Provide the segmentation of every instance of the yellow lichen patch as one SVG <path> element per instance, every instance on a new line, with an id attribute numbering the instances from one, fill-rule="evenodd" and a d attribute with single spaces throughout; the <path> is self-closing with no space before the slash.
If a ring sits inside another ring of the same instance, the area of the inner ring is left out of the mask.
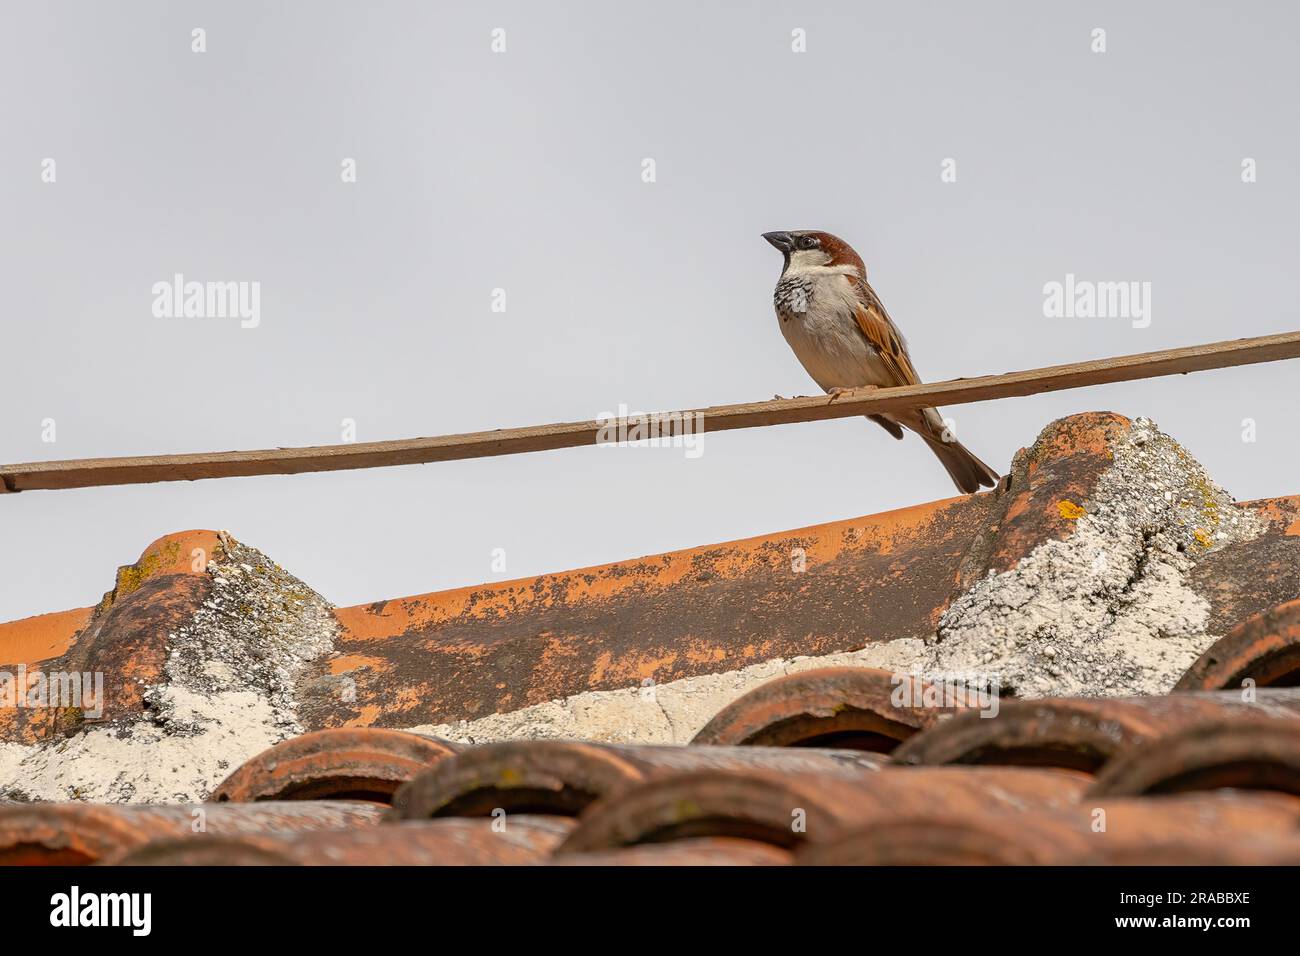
<path id="1" fill-rule="evenodd" d="M 677 821 L 688 821 L 693 820 L 701 816 L 702 812 L 699 805 L 696 801 L 689 799 L 679 799 L 674 805 L 674 815 Z"/>
<path id="2" fill-rule="evenodd" d="M 218 533 L 210 530 L 192 530 L 167 535 L 150 544 L 136 563 L 118 568 L 113 589 L 105 594 L 99 605 L 99 610 L 106 610 L 118 600 L 130 594 L 154 576 L 179 573 L 204 573 L 208 562 L 218 555 L 221 544 Z"/>
<path id="3" fill-rule="evenodd" d="M 1196 529 L 1193 533 L 1194 540 L 1204 548 L 1209 548 L 1213 540 L 1209 533 L 1202 529 Z"/>
<path id="4" fill-rule="evenodd" d="M 115 584 L 112 594 L 114 601 L 135 591 L 151 575 L 158 564 L 160 557 L 158 552 L 150 552 L 143 556 L 136 564 L 120 567 L 117 572 Z"/>
<path id="5" fill-rule="evenodd" d="M 1219 507 L 1214 488 L 1206 477 L 1202 475 L 1193 476 L 1192 484 L 1201 497 L 1200 509 L 1204 518 L 1212 527 L 1217 527 L 1220 522 L 1220 516 Z"/>
<path id="6" fill-rule="evenodd" d="M 1058 510 L 1061 517 L 1067 520 L 1077 520 L 1086 514 L 1086 510 L 1077 504 L 1067 499 L 1068 500 L 1061 500 L 1058 504 Z"/>

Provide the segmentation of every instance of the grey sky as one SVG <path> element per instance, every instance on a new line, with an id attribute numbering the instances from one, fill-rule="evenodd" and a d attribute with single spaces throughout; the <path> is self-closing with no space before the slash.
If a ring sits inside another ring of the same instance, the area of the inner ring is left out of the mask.
<path id="1" fill-rule="evenodd" d="M 814 392 L 781 337 L 769 302 L 781 259 L 758 235 L 779 228 L 824 228 L 854 243 L 926 379 L 974 375 L 1300 328 L 1295 301 L 1300 144 L 1295 118 L 1297 9 L 1286 4 L 798 3 L 493 3 L 6 3 L 0 45 L 0 248 L 6 304 L 0 350 L 0 461 L 330 444 L 350 417 L 363 441 L 588 418 L 622 404 L 648 411 Z M 948 478 L 919 440 L 896 441 L 860 418 L 708 435 L 698 460 L 677 449 L 593 449 L 350 473 L 34 493 L 0 497 L 0 621 L 94 602 L 152 538 L 189 527 L 227 528 L 342 605 L 561 569 L 903 507 L 953 494 Z M 1093 408 L 1154 417 L 1240 499 L 1299 492 L 1294 362 L 950 408 L 963 441 L 998 470 L 1052 418 Z M 261 282 L 261 322 L 153 317 L 151 285 L 180 271 L 187 279 Z M 1152 283 L 1152 321 L 1044 318 L 1043 285 L 1065 278 Z M 1258 160 L 1258 182 L 1241 182 L 1242 158 Z M 207 53 L 191 53 L 192 28 L 207 30 Z M 507 53 L 490 52 L 492 28 L 506 29 Z M 340 182 L 344 157 L 357 159 L 357 183 Z M 1092 28 L 1106 28 L 1106 53 L 1090 51 Z M 807 53 L 791 52 L 792 29 L 807 30 Z M 957 182 L 940 182 L 941 161 L 956 159 Z M 41 182 L 42 159 L 56 160 L 57 182 Z M 490 311 L 496 287 L 507 290 L 507 312 Z M 657 161 L 657 182 L 641 182 L 645 157 Z M 1242 442 L 1244 418 L 1257 422 L 1257 442 Z M 56 420 L 56 443 L 41 441 L 45 418 Z M 506 573 L 491 569 L 494 548 L 505 548 Z"/>

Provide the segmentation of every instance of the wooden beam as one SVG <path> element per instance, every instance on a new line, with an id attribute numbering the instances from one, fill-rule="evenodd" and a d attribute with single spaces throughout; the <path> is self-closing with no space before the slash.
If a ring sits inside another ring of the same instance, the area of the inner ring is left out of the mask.
<path id="1" fill-rule="evenodd" d="M 582 421 L 423 438 L 296 448 L 55 461 L 0 465 L 0 493 L 245 476 L 302 473 L 425 463 L 523 453 L 596 444 L 606 422 Z M 729 405 L 659 414 L 660 420 L 675 415 L 702 422 L 706 432 L 857 416 L 928 406 L 954 405 L 1096 385 L 1300 357 L 1300 331 L 986 376 L 844 394 L 832 402 L 825 395 Z"/>

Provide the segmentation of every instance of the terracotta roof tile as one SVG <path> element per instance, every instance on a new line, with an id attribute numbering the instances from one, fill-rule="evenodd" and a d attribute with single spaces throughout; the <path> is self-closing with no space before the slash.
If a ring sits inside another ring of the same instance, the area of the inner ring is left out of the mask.
<path id="1" fill-rule="evenodd" d="M 442 816 L 484 816 L 495 811 L 544 813 L 576 816 L 598 800 L 620 794 L 648 780 L 693 770 L 762 768 L 789 774 L 858 774 L 875 770 L 882 764 L 876 756 L 855 751 L 827 751 L 754 747 L 613 746 L 588 742 L 522 741 L 479 746 L 438 764 L 406 783 L 394 797 L 394 813 L 402 818 L 419 819 Z"/>
<path id="2" fill-rule="evenodd" d="M 650 680 L 659 683 L 735 669 L 776 658 L 847 651 L 867 642 L 914 635 L 933 626 L 936 612 L 953 597 L 959 568 L 973 535 L 985 526 L 992 498 L 978 496 L 559 574 L 337 610 L 344 629 L 338 644 L 342 662 L 333 672 L 352 676 L 357 686 L 353 702 L 326 693 L 306 703 L 306 711 L 317 727 L 354 723 L 393 726 L 443 723 L 541 703 L 581 692 L 620 688 Z M 413 689 L 409 698 L 393 695 L 394 684 Z M 913 572 L 901 579 L 895 569 L 905 565 Z M 806 568 L 795 578 L 792 561 Z"/>
<path id="3" fill-rule="evenodd" d="M 179 806 L 11 804 L 0 809 L 0 862 L 19 863 L 398 865 L 561 863 L 567 865 L 774 865 L 794 861 L 807 865 L 1025 864 L 1175 862 L 1288 862 L 1300 837 L 1300 805 L 1291 751 L 1300 745 L 1300 721 L 1284 706 L 1273 715 L 1196 723 L 1132 742 L 1113 756 L 1095 780 L 1074 770 L 963 765 L 912 767 L 884 762 L 877 754 L 799 747 L 631 747 L 572 742 L 524 741 L 443 753 L 433 741 L 435 763 L 408 782 L 393 809 L 355 801 L 272 801 Z M 281 747 L 291 763 L 320 754 L 331 736 L 346 745 L 346 736 L 316 734 Z M 422 744 L 383 733 L 384 746 Z M 1158 704 L 1182 703 L 1181 697 L 1142 701 L 1159 714 Z M 1217 706 L 1220 695 L 1187 695 Z M 1232 850 L 1214 850 L 1215 839 L 1231 844 Z M 199 815 L 205 832 L 193 834 Z"/>
<path id="4" fill-rule="evenodd" d="M 843 833 L 831 841 L 809 841 L 796 858 L 803 865 L 1065 865 L 1084 858 L 1132 854 L 1149 845 L 1170 845 L 1177 842 L 1248 841 L 1268 832 L 1285 841 L 1300 835 L 1300 801 L 1281 794 L 1238 794 L 1228 792 L 1140 799 L 1083 800 L 1075 806 L 1012 812 L 991 808 L 906 813 Z"/>
<path id="5" fill-rule="evenodd" d="M 1191 839 L 1181 836 L 1171 842 L 1120 844 L 1094 850 L 1079 856 L 1061 861 L 1063 865 L 1160 867 L 1167 866 L 1220 867 L 1225 866 L 1300 866 L 1300 842 L 1293 837 L 1261 839 L 1235 839 L 1230 841 L 1219 837 Z"/>
<path id="6" fill-rule="evenodd" d="M 745 866 L 790 865 L 793 861 L 792 855 L 787 851 L 767 843 L 733 837 L 703 837 L 660 844 L 644 844 L 611 851 L 583 853 L 567 853 L 554 856 L 550 862 L 555 865 L 574 866 Z"/>
<path id="7" fill-rule="evenodd" d="M 920 689 L 915 706 L 895 706 L 894 697 L 899 685 L 898 674 L 874 668 L 836 667 L 802 671 L 764 683 L 724 708 L 692 739 L 695 744 L 724 745 L 811 746 L 848 748 L 887 753 L 918 731 L 955 712 L 953 707 L 921 706 L 926 691 Z M 976 705 L 977 701 L 966 702 L 964 694 L 960 703 Z"/>
<path id="8" fill-rule="evenodd" d="M 135 563 L 117 569 L 114 585 L 87 617 L 75 611 L 39 622 L 34 618 L 25 630 L 12 626 L 0 651 L 8 648 L 19 657 L 8 664 L 28 663 L 34 633 L 62 652 L 41 662 L 43 671 L 104 674 L 106 689 L 102 720 L 111 720 L 140 714 L 143 688 L 162 682 L 167 635 L 192 618 L 212 587 L 205 571 L 206 563 L 221 545 L 215 532 L 191 531 L 167 535 L 150 544 Z M 18 708 L 0 709 L 0 739 L 28 743 L 79 729 L 82 715 L 69 708 Z M 55 626 L 72 632 L 60 639 L 50 631 Z M 94 709 L 89 701 L 84 709 Z"/>
<path id="9" fill-rule="evenodd" d="M 341 728 L 304 734 L 279 743 L 242 764 L 214 792 L 211 799 L 221 802 L 228 801 L 361 799 L 390 804 L 394 791 L 410 778 L 460 749 L 457 745 L 427 736 L 401 731 L 368 728 Z"/>
<path id="10" fill-rule="evenodd" d="M 66 652 L 93 614 L 94 608 L 86 607 L 44 614 L 9 622 L 0 623 L 0 661 L 16 664 L 20 663 L 33 664 L 56 657 Z"/>
<path id="11" fill-rule="evenodd" d="M 652 842 L 707 836 L 741 837 L 785 848 L 836 838 L 839 834 L 870 821 L 893 818 L 923 808 L 987 812 L 989 808 L 1022 809 L 1066 806 L 1080 798 L 1088 778 L 1069 771 L 997 768 L 902 768 L 837 774 L 783 773 L 769 769 L 697 771 L 660 778 L 597 802 L 581 816 L 578 827 L 557 852 L 588 852 Z"/>
<path id="12" fill-rule="evenodd" d="M 1209 690 L 1240 687 L 1248 679 L 1258 686 L 1300 686 L 1300 600 L 1288 601 L 1260 614 L 1247 619 L 1210 647 L 1192 664 L 1175 689 L 1180 690 Z"/>
<path id="13" fill-rule="evenodd" d="M 100 862 L 158 838 L 189 836 L 199 829 L 209 834 L 243 834 L 348 827 L 368 827 L 380 822 L 384 808 L 365 802 L 300 802 L 269 804 L 139 805 L 113 805 L 76 803 L 0 805 L 0 863 L 27 865 L 82 865 Z"/>
<path id="14" fill-rule="evenodd" d="M 121 865 L 319 865 L 323 866 L 370 865 L 520 865 L 544 861 L 570 830 L 573 821 L 562 818 L 513 814 L 502 828 L 492 819 L 449 819 L 430 821 L 405 821 L 351 830 L 323 830 L 290 834 L 256 834 L 237 836 L 197 836 L 153 841 L 111 861 Z"/>
<path id="15" fill-rule="evenodd" d="M 1300 723 L 1295 718 L 1278 720 L 1238 717 L 1176 729 L 1116 755 L 1099 773 L 1089 795 L 1096 797 L 1174 793 L 1226 788 L 1270 790 L 1300 796 Z"/>
<path id="16" fill-rule="evenodd" d="M 1177 729 L 1237 715 L 1292 718 L 1300 715 L 1300 689 L 1279 689 L 1260 692 L 1253 701 L 1243 700 L 1241 693 L 1176 694 L 1165 697 L 1131 698 L 1055 698 L 1001 701 L 994 717 L 977 712 L 961 713 L 911 738 L 892 755 L 896 762 L 911 765 L 967 764 L 1062 767 L 1094 773 L 1110 759 L 1144 742 Z"/>

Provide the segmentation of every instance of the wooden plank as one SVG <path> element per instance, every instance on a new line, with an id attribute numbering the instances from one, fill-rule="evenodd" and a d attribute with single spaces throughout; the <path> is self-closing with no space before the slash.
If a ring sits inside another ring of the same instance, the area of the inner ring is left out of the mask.
<path id="1" fill-rule="evenodd" d="M 213 478 L 315 472 L 426 463 L 522 453 L 597 444 L 604 422 L 582 421 L 423 438 L 296 448 L 37 462 L 0 466 L 0 493 Z M 679 416 L 702 422 L 706 432 L 857 416 L 934 405 L 953 405 L 1300 357 L 1300 331 L 987 376 L 844 394 L 834 401 L 818 396 L 726 405 L 660 414 L 660 418 Z"/>

